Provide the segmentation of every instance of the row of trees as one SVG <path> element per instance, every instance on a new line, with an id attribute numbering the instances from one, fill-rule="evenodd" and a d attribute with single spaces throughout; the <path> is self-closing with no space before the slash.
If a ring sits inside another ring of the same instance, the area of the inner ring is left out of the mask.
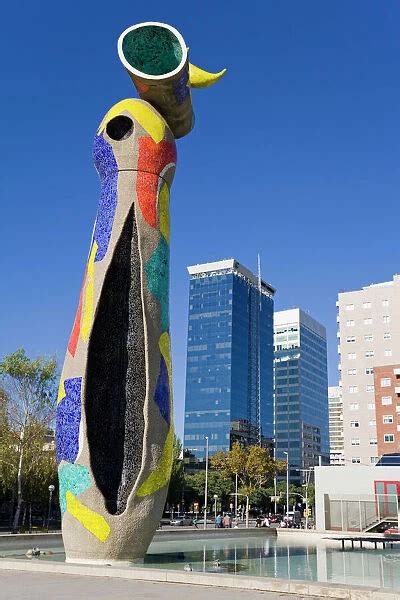
<path id="1" fill-rule="evenodd" d="M 214 500 L 214 495 L 218 496 L 218 510 L 228 509 L 233 502 L 233 495 L 236 485 L 236 476 L 238 480 L 238 493 L 249 496 L 250 505 L 264 511 L 274 511 L 274 501 L 270 499 L 275 496 L 274 477 L 286 473 L 286 461 L 272 459 L 267 449 L 255 445 L 243 447 L 236 441 L 229 452 L 218 452 L 210 458 L 210 469 L 208 473 L 208 494 L 207 503 L 210 508 Z M 204 506 L 205 478 L 205 471 L 185 475 L 180 442 L 176 437 L 174 447 L 174 458 L 172 474 L 167 501 L 170 506 L 183 508 L 187 511 L 192 510 L 195 504 Z M 303 487 L 290 484 L 289 489 L 290 505 L 303 500 L 305 492 Z M 281 510 L 286 502 L 286 481 L 278 481 L 276 487 L 277 504 Z M 310 485 L 308 489 L 309 505 L 314 504 L 314 486 Z"/>

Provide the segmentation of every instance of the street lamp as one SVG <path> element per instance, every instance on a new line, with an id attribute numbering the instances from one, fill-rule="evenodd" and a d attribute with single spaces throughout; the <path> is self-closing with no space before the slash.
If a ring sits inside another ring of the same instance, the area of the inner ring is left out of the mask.
<path id="1" fill-rule="evenodd" d="M 217 511 L 217 505 L 218 495 L 216 494 L 214 494 L 214 509 L 215 521 L 216 523 Z"/>
<path id="2" fill-rule="evenodd" d="M 301 487 L 305 487 L 305 496 L 306 512 L 305 529 L 308 530 L 308 488 L 313 467 L 308 468 L 310 469 L 303 470 L 301 471 L 305 471 L 305 483 L 301 485 L 303 486 Z"/>
<path id="3" fill-rule="evenodd" d="M 286 517 L 287 523 L 288 525 L 289 519 L 289 469 L 289 452 L 284 450 L 283 454 L 286 455 L 287 459 L 287 465 L 286 486 Z"/>
<path id="4" fill-rule="evenodd" d="M 235 476 L 235 512 L 235 516 L 236 522 L 238 519 L 238 512 L 237 501 L 238 483 L 238 474 L 236 471 Z"/>
<path id="5" fill-rule="evenodd" d="M 246 527 L 248 530 L 249 526 L 249 496 L 245 494 L 239 493 L 230 493 L 230 496 L 235 496 L 236 498 L 239 496 L 245 496 L 246 498 Z"/>
<path id="6" fill-rule="evenodd" d="M 51 483 L 48 487 L 49 493 L 49 503 L 48 512 L 47 527 L 47 531 L 49 531 L 49 526 L 51 513 L 51 509 L 52 495 L 55 489 L 55 486 L 52 484 Z"/>
<path id="7" fill-rule="evenodd" d="M 205 463 L 206 461 L 205 470 L 205 492 L 204 513 L 204 529 L 206 529 L 207 525 L 207 507 L 208 485 L 208 464 L 209 444 L 209 440 L 208 436 L 204 436 L 206 441 L 206 450 Z"/>

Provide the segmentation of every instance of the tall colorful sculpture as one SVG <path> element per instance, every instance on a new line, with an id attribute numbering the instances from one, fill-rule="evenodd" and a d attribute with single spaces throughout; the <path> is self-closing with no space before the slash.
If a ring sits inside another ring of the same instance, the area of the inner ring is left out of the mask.
<path id="1" fill-rule="evenodd" d="M 172 466 L 173 435 L 172 384 L 169 330 L 169 197 L 176 164 L 176 139 L 189 133 L 193 125 L 191 87 L 209 87 L 225 73 L 208 73 L 189 64 L 187 48 L 181 35 L 171 26 L 159 23 L 143 23 L 126 29 L 118 39 L 118 53 L 138 92 L 140 99 L 127 99 L 117 103 L 105 115 L 95 136 L 93 154 L 101 185 L 100 198 L 77 311 L 65 358 L 57 399 L 56 436 L 63 537 L 67 561 L 105 563 L 134 560 L 144 556 L 162 515 Z"/>

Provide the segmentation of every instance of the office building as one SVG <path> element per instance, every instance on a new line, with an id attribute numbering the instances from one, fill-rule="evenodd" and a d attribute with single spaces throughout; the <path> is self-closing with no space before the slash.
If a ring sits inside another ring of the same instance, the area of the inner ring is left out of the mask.
<path id="1" fill-rule="evenodd" d="M 392 281 L 369 285 L 359 290 L 339 293 L 337 304 L 338 311 L 337 318 L 338 323 L 340 384 L 342 388 L 343 410 L 344 451 L 346 463 L 369 465 L 376 463 L 378 454 L 376 413 L 375 406 L 374 367 L 400 363 L 400 276 L 395 275 Z"/>
<path id="2" fill-rule="evenodd" d="M 400 364 L 389 365 L 374 367 L 375 408 L 377 438 L 376 440 L 377 444 L 376 463 L 382 455 L 398 453 L 400 449 Z"/>
<path id="3" fill-rule="evenodd" d="M 289 453 L 290 477 L 292 481 L 302 481 L 302 471 L 318 464 L 320 455 L 323 463 L 329 462 L 329 427 L 328 404 L 327 355 L 326 332 L 324 327 L 309 315 L 299 308 L 276 312 L 274 316 L 275 386 L 275 432 L 276 458 L 286 459 L 285 451 Z"/>
<path id="4" fill-rule="evenodd" d="M 344 457 L 343 414 L 342 388 L 338 386 L 328 387 L 329 424 L 330 463 L 331 465 L 342 466 L 345 464 Z"/>
<path id="5" fill-rule="evenodd" d="M 220 450 L 227 451 L 235 440 L 246 443 L 267 443 L 273 436 L 273 298 L 275 290 L 234 259 L 215 262 L 188 267 L 190 280 L 184 438 L 185 459 L 193 464 L 204 462 L 207 435 L 210 455 Z"/>

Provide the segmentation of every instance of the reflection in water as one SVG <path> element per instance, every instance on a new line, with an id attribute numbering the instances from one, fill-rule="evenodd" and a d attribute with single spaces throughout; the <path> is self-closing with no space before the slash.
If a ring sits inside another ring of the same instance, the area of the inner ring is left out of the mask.
<path id="1" fill-rule="evenodd" d="M 304 544 L 304 536 L 261 537 L 233 538 L 228 539 L 220 538 L 167 541 L 154 541 L 140 566 L 158 568 L 183 570 L 189 563 L 194 571 L 221 573 L 234 573 L 275 578 L 309 580 L 400 589 L 400 547 L 381 549 L 355 548 L 342 551 L 339 542 L 314 541 L 308 544 Z M 54 550 L 54 554 L 31 560 L 49 560 L 64 561 L 65 556 L 61 548 Z M 25 554 L 17 557 L 26 559 Z"/>
<path id="2" fill-rule="evenodd" d="M 166 543 L 158 542 L 152 543 L 144 560 L 144 566 L 155 568 L 162 566 L 172 569 L 182 569 L 183 563 L 190 562 L 194 571 L 234 573 L 275 578 L 309 580 L 381 587 L 400 588 L 400 549 L 347 549 L 343 552 L 339 546 L 327 546 L 324 540 L 310 544 L 301 544 L 302 539 L 296 544 L 294 539 L 249 537 L 245 541 L 243 538 L 229 539 L 192 540 Z"/>

